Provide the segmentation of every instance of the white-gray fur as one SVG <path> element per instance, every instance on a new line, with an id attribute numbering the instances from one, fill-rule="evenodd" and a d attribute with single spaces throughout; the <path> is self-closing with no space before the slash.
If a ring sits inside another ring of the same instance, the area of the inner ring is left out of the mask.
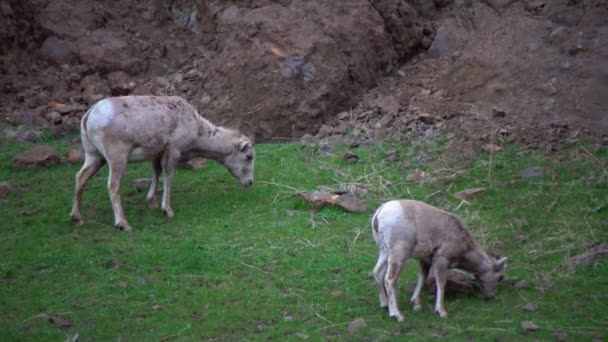
<path id="1" fill-rule="evenodd" d="M 153 168 L 152 182 L 146 198 L 151 206 L 156 207 L 158 181 L 162 170 L 163 178 L 163 193 L 161 206 L 163 213 L 170 217 L 174 215 L 170 202 L 170 193 L 171 181 L 176 163 L 180 160 L 195 157 L 203 157 L 216 160 L 223 164 L 233 176 L 237 178 L 244 187 L 253 184 L 254 158 L 254 149 L 250 140 L 237 131 L 217 126 L 199 115 L 195 108 L 182 98 L 174 96 L 123 96 L 103 99 L 91 107 L 81 120 L 81 139 L 85 154 L 84 164 L 75 177 L 75 190 L 71 218 L 79 224 L 83 223 L 80 211 L 82 193 L 87 180 L 92 176 L 107 162 L 109 166 L 108 189 L 113 210 L 116 226 L 124 230 L 132 230 L 124 215 L 119 194 L 121 179 L 129 161 L 151 160 Z"/>
<path id="2" fill-rule="evenodd" d="M 379 256 L 373 272 L 377 284 L 380 303 L 381 307 L 388 307 L 389 315 L 401 322 L 404 318 L 398 308 L 395 286 L 403 266 L 408 258 L 418 259 L 420 266 L 416 287 L 411 298 L 415 312 L 421 308 L 420 294 L 424 282 L 430 277 L 435 279 L 436 287 L 435 312 L 442 317 L 447 316 L 443 303 L 448 268 L 458 268 L 473 273 L 477 278 L 484 297 L 490 298 L 495 295 L 498 282 L 504 277 L 507 258 L 494 257 L 489 255 L 475 242 L 458 217 L 425 203 L 413 200 L 394 200 L 385 203 L 378 208 L 372 218 L 372 235 L 379 248 Z"/>

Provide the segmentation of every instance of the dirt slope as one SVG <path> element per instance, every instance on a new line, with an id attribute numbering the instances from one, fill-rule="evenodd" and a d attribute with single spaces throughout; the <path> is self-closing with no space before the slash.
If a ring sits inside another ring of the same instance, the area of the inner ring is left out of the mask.
<path id="1" fill-rule="evenodd" d="M 506 137 L 552 145 L 582 135 L 600 135 L 608 130 L 608 19 L 608 2 L 601 0 L 452 1 L 356 0 L 344 2 L 325 0 L 297 1 L 284 0 L 214 1 L 192 0 L 159 1 L 59 0 L 9 0 L 0 3 L 0 115 L 12 123 L 45 123 L 59 129 L 72 129 L 87 106 L 105 96 L 132 94 L 178 94 L 187 98 L 205 115 L 219 123 L 241 128 L 263 140 L 300 137 L 305 133 L 339 137 L 355 129 L 363 136 L 389 135 L 399 140 L 409 133 L 424 134 L 446 126 L 462 131 L 467 139 L 485 143 Z"/>

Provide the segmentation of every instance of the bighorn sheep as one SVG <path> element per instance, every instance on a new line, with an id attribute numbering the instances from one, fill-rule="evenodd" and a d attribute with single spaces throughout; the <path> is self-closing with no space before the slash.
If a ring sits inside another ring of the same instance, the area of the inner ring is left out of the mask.
<path id="1" fill-rule="evenodd" d="M 401 322 L 404 317 L 398 309 L 395 286 L 403 266 L 409 257 L 418 259 L 420 264 L 417 283 L 411 299 L 415 312 L 421 309 L 420 293 L 423 285 L 429 274 L 435 279 L 436 287 L 435 311 L 443 318 L 447 316 L 443 303 L 444 292 L 448 268 L 458 268 L 473 273 L 479 282 L 482 293 L 485 298 L 490 298 L 495 295 L 498 282 L 504 278 L 507 258 L 494 257 L 489 255 L 475 242 L 458 217 L 425 203 L 413 200 L 392 200 L 381 205 L 372 217 L 372 235 L 379 248 L 379 256 L 373 271 L 378 290 L 381 307 L 388 307 L 390 317 L 394 317 Z"/>
<path id="2" fill-rule="evenodd" d="M 164 214 L 171 218 L 174 214 L 170 202 L 171 181 L 176 163 L 181 159 L 198 156 L 214 159 L 223 164 L 232 175 L 240 180 L 241 185 L 248 186 L 253 183 L 254 161 L 254 149 L 249 139 L 236 131 L 216 126 L 198 114 L 196 109 L 185 100 L 179 97 L 151 96 L 123 96 L 103 99 L 94 105 L 86 112 L 81 121 L 81 139 L 85 154 L 84 164 L 75 177 L 75 188 L 71 218 L 79 224 L 83 224 L 80 211 L 81 199 L 85 184 L 107 161 L 109 165 L 108 190 L 114 214 L 115 226 L 126 231 L 133 229 L 126 220 L 121 203 L 119 191 L 121 179 L 129 161 L 152 160 L 153 178 L 146 198 L 152 208 L 157 206 L 157 188 L 161 169 L 163 174 L 163 192 L 161 208 Z"/>

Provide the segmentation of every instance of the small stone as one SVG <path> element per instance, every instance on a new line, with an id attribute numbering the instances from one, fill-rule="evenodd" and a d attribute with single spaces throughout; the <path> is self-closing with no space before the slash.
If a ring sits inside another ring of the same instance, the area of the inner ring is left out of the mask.
<path id="1" fill-rule="evenodd" d="M 79 149 L 71 149 L 67 151 L 67 159 L 69 163 L 76 163 L 81 162 L 84 160 L 84 156 L 82 151 Z"/>
<path id="2" fill-rule="evenodd" d="M 128 283 L 126 282 L 119 282 L 119 286 L 122 288 L 126 288 L 128 287 Z"/>
<path id="3" fill-rule="evenodd" d="M 306 334 L 302 333 L 295 333 L 295 336 L 301 339 L 305 340 L 309 338 L 310 337 Z"/>
<path id="4" fill-rule="evenodd" d="M 525 280 L 519 280 L 513 285 L 515 289 L 520 289 L 525 288 L 528 284 L 529 283 Z"/>
<path id="5" fill-rule="evenodd" d="M 506 117 L 506 111 L 502 109 L 498 108 L 493 108 L 492 111 L 492 116 L 496 118 L 502 118 Z"/>
<path id="6" fill-rule="evenodd" d="M 556 342 L 563 342 L 567 340 L 568 334 L 562 330 L 560 329 L 558 329 L 554 331 L 553 336 Z"/>
<path id="7" fill-rule="evenodd" d="M 359 158 L 359 156 L 349 151 L 350 152 L 346 152 L 343 156 L 344 161 L 349 164 L 354 164 L 358 162 Z"/>
<path id="8" fill-rule="evenodd" d="M 453 195 L 457 198 L 462 199 L 463 199 L 477 196 L 484 192 L 485 192 L 486 188 L 473 188 L 469 189 L 466 189 L 458 192 Z"/>
<path id="9" fill-rule="evenodd" d="M 420 183 L 424 181 L 427 177 L 429 175 L 425 172 L 418 169 L 417 169 L 412 172 L 406 177 L 406 181 L 416 183 Z"/>
<path id="10" fill-rule="evenodd" d="M 418 120 L 426 124 L 431 125 L 435 122 L 435 118 L 429 113 L 419 113 L 418 116 Z"/>
<path id="11" fill-rule="evenodd" d="M 343 292 L 338 290 L 331 292 L 331 295 L 335 297 L 342 296 L 343 294 Z"/>
<path id="12" fill-rule="evenodd" d="M 141 191 L 149 188 L 151 184 L 152 180 L 153 179 L 147 178 L 139 178 L 132 181 L 133 186 L 139 191 Z"/>
<path id="13" fill-rule="evenodd" d="M 301 137 L 300 142 L 301 147 L 307 147 L 314 143 L 314 138 L 310 133 L 309 135 L 308 133 Z"/>
<path id="14" fill-rule="evenodd" d="M 11 184 L 9 182 L 3 181 L 4 182 L 0 182 L 0 198 L 3 198 L 7 196 L 12 192 L 13 192 L 13 188 Z"/>
<path id="15" fill-rule="evenodd" d="M 357 318 L 350 323 L 348 327 L 348 332 L 352 334 L 358 330 L 366 325 L 364 319 L 362 318 Z"/>
<path id="16" fill-rule="evenodd" d="M 532 312 L 536 310 L 536 306 L 532 303 L 528 303 L 523 306 L 523 310 L 527 312 Z"/>
<path id="17" fill-rule="evenodd" d="M 397 160 L 399 156 L 399 151 L 397 150 L 389 150 L 384 153 L 387 160 L 392 162 Z"/>
<path id="18" fill-rule="evenodd" d="M 202 105 L 206 105 L 210 103 L 211 101 L 211 97 L 209 95 L 205 95 L 201 97 L 200 102 Z"/>
<path id="19" fill-rule="evenodd" d="M 538 330 L 538 326 L 531 321 L 522 321 L 521 323 L 521 327 L 524 332 L 533 332 Z"/>
<path id="20" fill-rule="evenodd" d="M 542 168 L 537 166 L 533 167 L 530 167 L 524 170 L 519 173 L 519 176 L 523 178 L 530 178 L 543 176 L 544 172 Z"/>
<path id="21" fill-rule="evenodd" d="M 327 154 L 331 154 L 333 150 L 331 146 L 329 144 L 325 143 L 324 143 L 319 146 L 319 150 Z"/>
<path id="22" fill-rule="evenodd" d="M 502 151 L 502 147 L 498 146 L 499 145 L 488 143 L 490 144 L 486 144 L 481 148 L 485 151 L 491 154 L 494 154 L 499 152 Z"/>
<path id="23" fill-rule="evenodd" d="M 602 145 L 607 146 L 608 144 L 608 136 L 603 136 L 602 139 Z"/>
<path id="24" fill-rule="evenodd" d="M 59 162 L 60 158 L 56 151 L 52 148 L 48 146 L 44 145 L 39 145 L 29 150 L 15 156 L 11 164 L 13 168 L 30 168 L 42 166 L 49 166 Z"/>

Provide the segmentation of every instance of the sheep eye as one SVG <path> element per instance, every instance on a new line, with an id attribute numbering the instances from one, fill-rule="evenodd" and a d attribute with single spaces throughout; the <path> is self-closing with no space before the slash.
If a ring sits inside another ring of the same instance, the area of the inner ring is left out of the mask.
<path id="1" fill-rule="evenodd" d="M 253 155 L 247 155 L 246 158 L 248 160 L 252 160 L 253 159 Z"/>
<path id="2" fill-rule="evenodd" d="M 503 280 L 504 276 L 502 276 L 502 275 L 498 277 L 498 280 L 499 282 Z"/>

